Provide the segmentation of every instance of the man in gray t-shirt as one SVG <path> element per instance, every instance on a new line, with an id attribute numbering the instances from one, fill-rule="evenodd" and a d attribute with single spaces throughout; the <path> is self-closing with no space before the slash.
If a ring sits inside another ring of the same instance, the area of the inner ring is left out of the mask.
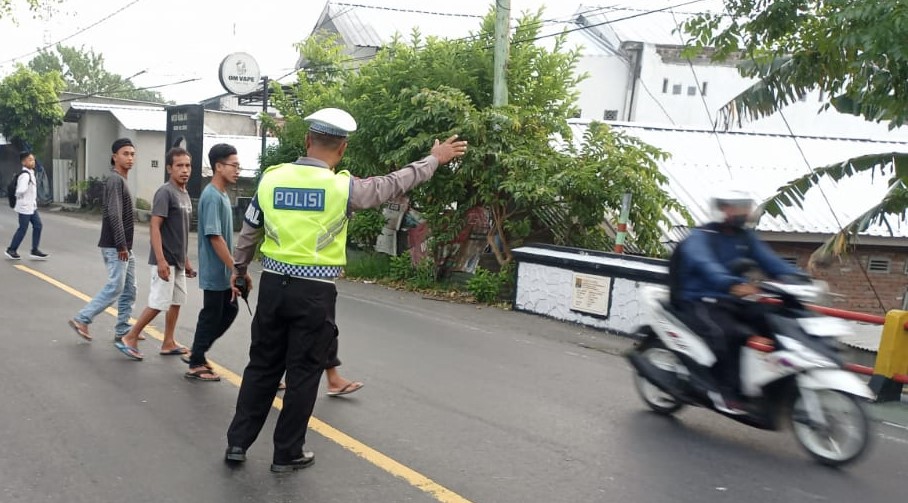
<path id="1" fill-rule="evenodd" d="M 161 247 L 164 259 L 169 266 L 174 266 L 180 269 L 185 269 L 188 247 L 188 239 L 192 210 L 192 204 L 188 193 L 184 187 L 179 187 L 172 177 L 171 180 L 160 187 L 154 195 L 152 209 L 152 218 L 159 217 L 163 219 L 160 228 Z M 148 264 L 158 266 L 154 242 L 151 247 Z"/>
<path id="2" fill-rule="evenodd" d="M 160 355 L 185 355 L 189 350 L 175 342 L 174 333 L 181 305 L 186 301 L 186 278 L 196 277 L 187 252 L 192 205 L 186 188 L 191 172 L 191 156 L 184 148 L 174 147 L 165 154 L 165 162 L 170 180 L 158 189 L 153 200 L 150 230 L 151 252 L 149 259 L 151 273 L 148 305 L 130 330 L 116 346 L 124 355 L 138 361 L 144 358 L 137 346 L 139 333 L 162 311 L 167 310 L 163 344 L 160 351 Z"/>

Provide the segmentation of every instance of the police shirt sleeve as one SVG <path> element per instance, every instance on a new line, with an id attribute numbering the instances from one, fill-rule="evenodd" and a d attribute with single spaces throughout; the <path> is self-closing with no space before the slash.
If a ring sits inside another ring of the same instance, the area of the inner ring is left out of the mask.
<path id="1" fill-rule="evenodd" d="M 387 175 L 362 179 L 354 178 L 351 183 L 351 188 L 349 202 L 349 212 L 369 208 L 375 208 L 388 201 L 404 194 L 419 185 L 429 180 L 434 174 L 438 166 L 438 160 L 432 156 L 428 156 Z"/>
<path id="2" fill-rule="evenodd" d="M 256 250 L 264 234 L 264 217 L 256 197 L 253 198 L 246 210 L 243 227 L 237 239 L 234 254 L 234 260 L 237 272 L 241 274 L 245 273 L 246 268 L 253 258 Z"/>

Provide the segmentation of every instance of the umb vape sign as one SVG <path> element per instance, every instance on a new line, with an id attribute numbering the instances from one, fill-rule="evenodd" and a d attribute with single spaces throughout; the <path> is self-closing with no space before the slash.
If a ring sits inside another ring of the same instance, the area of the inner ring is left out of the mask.
<path id="1" fill-rule="evenodd" d="M 251 55 L 241 52 L 229 54 L 221 63 L 219 69 L 219 76 L 220 82 L 225 89 L 230 93 L 241 96 L 249 94 L 257 89 L 261 78 L 259 67 L 256 61 Z"/>

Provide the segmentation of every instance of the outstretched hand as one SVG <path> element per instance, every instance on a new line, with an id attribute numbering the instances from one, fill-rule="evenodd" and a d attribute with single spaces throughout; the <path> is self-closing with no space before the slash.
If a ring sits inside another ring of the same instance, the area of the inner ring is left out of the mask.
<path id="1" fill-rule="evenodd" d="M 448 163 L 455 158 L 463 156 L 467 149 L 467 141 L 457 141 L 458 135 L 454 135 L 442 142 L 436 139 L 435 143 L 430 152 L 438 161 L 440 166 Z"/>

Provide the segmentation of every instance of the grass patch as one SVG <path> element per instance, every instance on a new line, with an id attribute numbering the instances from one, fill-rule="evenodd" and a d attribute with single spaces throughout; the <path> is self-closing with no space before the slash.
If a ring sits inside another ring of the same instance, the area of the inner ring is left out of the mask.
<path id="1" fill-rule="evenodd" d="M 348 250 L 348 258 L 345 270 L 345 276 L 352 279 L 364 279 L 375 280 L 388 277 L 391 269 L 391 261 L 389 256 L 385 254 L 376 252 L 367 252 L 356 250 Z"/>

